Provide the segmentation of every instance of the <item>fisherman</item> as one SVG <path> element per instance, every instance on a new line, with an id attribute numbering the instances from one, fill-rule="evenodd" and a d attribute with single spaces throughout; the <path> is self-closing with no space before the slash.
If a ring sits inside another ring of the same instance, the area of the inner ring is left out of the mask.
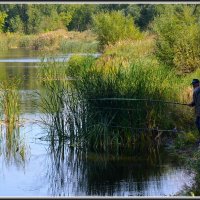
<path id="1" fill-rule="evenodd" d="M 199 88 L 200 84 L 198 79 L 193 79 L 191 85 L 192 83 L 193 89 L 193 98 L 191 103 L 187 104 L 187 105 L 191 107 L 195 107 L 195 112 L 196 118 L 195 123 L 200 135 L 200 86 Z"/>

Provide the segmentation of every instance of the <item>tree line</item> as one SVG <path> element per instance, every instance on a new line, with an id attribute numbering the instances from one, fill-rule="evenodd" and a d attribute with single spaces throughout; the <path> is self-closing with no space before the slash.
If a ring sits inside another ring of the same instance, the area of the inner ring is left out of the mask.
<path id="1" fill-rule="evenodd" d="M 125 16 L 129 16 L 133 17 L 135 25 L 141 30 L 148 30 L 155 17 L 159 15 L 167 10 L 172 8 L 178 11 L 182 10 L 184 6 L 183 4 L 166 5 L 164 4 L 0 4 L 0 32 L 15 32 L 27 34 L 34 34 L 38 33 L 51 31 L 59 29 L 64 28 L 70 31 L 83 31 L 92 28 L 92 16 L 96 14 L 103 13 L 108 13 L 114 11 L 121 11 Z M 200 11 L 197 5 L 189 5 L 193 9 L 195 14 L 198 15 Z"/>

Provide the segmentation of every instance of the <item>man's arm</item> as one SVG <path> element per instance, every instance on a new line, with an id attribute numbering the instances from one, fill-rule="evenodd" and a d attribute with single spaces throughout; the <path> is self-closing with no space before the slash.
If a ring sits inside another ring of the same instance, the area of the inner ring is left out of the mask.
<path id="1" fill-rule="evenodd" d="M 195 106 L 195 105 L 194 101 L 191 101 L 193 102 L 186 104 L 191 107 Z"/>
<path id="2" fill-rule="evenodd" d="M 191 107 L 195 106 L 195 100 L 194 102 L 195 96 L 195 92 L 193 92 L 193 98 L 192 102 L 187 104 L 187 105 Z"/>

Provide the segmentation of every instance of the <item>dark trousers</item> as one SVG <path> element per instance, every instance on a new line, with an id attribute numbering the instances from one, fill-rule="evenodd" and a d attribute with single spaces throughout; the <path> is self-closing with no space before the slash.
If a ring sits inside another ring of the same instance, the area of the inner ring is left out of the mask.
<path id="1" fill-rule="evenodd" d="M 197 128 L 199 132 L 200 135 L 200 116 L 196 116 L 196 118 L 195 123 Z"/>

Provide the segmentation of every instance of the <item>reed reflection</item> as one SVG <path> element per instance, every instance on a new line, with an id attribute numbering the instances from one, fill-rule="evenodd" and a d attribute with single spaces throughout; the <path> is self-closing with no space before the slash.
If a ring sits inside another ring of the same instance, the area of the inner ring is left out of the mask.
<path id="1" fill-rule="evenodd" d="M 20 83 L 19 80 L 15 79 L 11 79 L 6 81 L 2 81 L 0 85 L 1 95 L 1 114 L 2 112 L 1 119 L 1 150 L 7 164 L 13 164 L 13 162 L 18 166 L 24 166 L 25 163 L 26 151 L 25 143 L 20 133 L 20 119 L 19 121 L 20 115 L 20 97 L 18 88 Z"/>
<path id="2" fill-rule="evenodd" d="M 145 155 L 136 156 L 135 156 L 134 152 L 127 154 L 124 153 L 117 155 L 109 153 L 109 154 L 97 152 L 84 151 L 80 149 L 70 147 L 64 142 L 55 142 L 50 144 L 48 149 L 49 157 L 47 172 L 45 176 L 48 184 L 48 194 L 55 196 L 68 196 L 75 195 L 80 196 L 91 195 L 112 196 L 119 195 L 117 196 L 136 195 L 136 196 L 143 195 L 149 195 L 159 193 L 164 187 L 163 183 L 165 180 L 165 174 L 170 173 L 171 167 L 173 166 L 166 165 L 171 158 L 166 156 L 166 152 L 161 152 L 160 156 L 160 160 L 154 160 L 154 163 L 144 159 Z"/>

